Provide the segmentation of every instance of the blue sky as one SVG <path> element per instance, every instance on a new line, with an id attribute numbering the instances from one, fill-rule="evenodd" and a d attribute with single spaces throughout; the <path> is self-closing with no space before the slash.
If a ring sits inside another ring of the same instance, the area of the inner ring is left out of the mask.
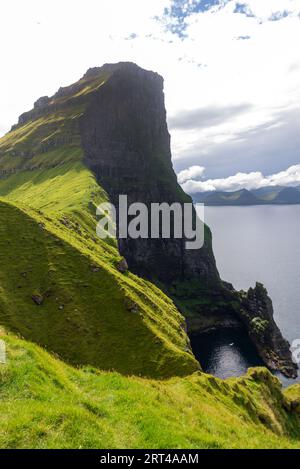
<path id="1" fill-rule="evenodd" d="M 1 112 L 0 117 L 0 134 L 4 134 L 17 121 L 18 115 L 30 108 L 38 97 L 52 94 L 60 87 L 78 80 L 89 67 L 101 65 L 106 62 L 132 61 L 147 69 L 155 70 L 164 77 L 164 87 L 174 166 L 177 172 L 196 166 L 200 169 L 189 174 L 198 174 L 192 186 L 201 188 L 204 180 L 226 179 L 240 173 L 245 174 L 260 173 L 265 176 L 277 174 L 299 163 L 300 133 L 300 0 L 204 0 L 200 1 L 160 0 L 87 0 L 83 3 L 79 0 L 2 0 L 0 7 L 0 27 L 2 78 L 0 93 Z"/>
<path id="2" fill-rule="evenodd" d="M 165 8 L 163 14 L 168 24 L 168 28 L 172 33 L 177 35 L 181 38 L 188 37 L 186 32 L 188 25 L 187 19 L 194 14 L 201 13 L 207 11 L 216 6 L 220 6 L 226 2 L 222 2 L 219 0 L 173 0 L 168 7 Z"/>

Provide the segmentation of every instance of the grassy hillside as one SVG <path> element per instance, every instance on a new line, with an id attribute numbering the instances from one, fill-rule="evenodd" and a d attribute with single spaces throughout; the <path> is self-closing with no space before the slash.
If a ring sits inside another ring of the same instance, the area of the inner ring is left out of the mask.
<path id="1" fill-rule="evenodd" d="M 189 342 L 183 327 L 183 319 L 169 298 L 149 282 L 142 280 L 128 272 L 122 273 L 118 268 L 120 257 L 114 240 L 107 242 L 97 238 L 95 232 L 96 224 L 95 211 L 98 203 L 107 200 L 106 194 L 97 184 L 92 174 L 80 163 L 68 163 L 55 168 L 18 172 L 0 181 L 0 286 L 0 323 L 28 339 L 36 342 L 59 354 L 64 359 L 75 364 L 89 364 L 104 369 L 116 370 L 126 374 L 137 374 L 162 377 L 189 374 L 200 367 L 189 350 Z"/>
<path id="2" fill-rule="evenodd" d="M 167 381 L 151 380 L 133 377 L 125 377 L 119 374 L 102 372 L 91 368 L 75 369 L 66 365 L 37 346 L 1 332 L 1 338 L 6 341 L 8 361 L 6 365 L 0 365 L 0 447 L 7 448 L 192 448 L 300 448 L 299 416 L 289 411 L 291 401 L 280 392 L 279 382 L 265 369 L 253 369 L 243 378 L 223 381 L 199 372 L 187 378 L 173 378 Z M 299 385 L 294 392 L 299 397 Z"/>
<path id="3" fill-rule="evenodd" d="M 34 109 L 20 116 L 19 123 L 7 135 L 0 139 L 0 249 L 0 323 L 28 339 L 36 342 L 59 354 L 63 359 L 75 364 L 90 364 L 103 369 L 119 371 L 126 374 L 161 377 L 185 375 L 200 368 L 192 354 L 183 319 L 171 300 L 152 284 L 119 269 L 120 257 L 115 240 L 102 241 L 96 235 L 96 208 L 100 202 L 108 200 L 107 194 L 97 183 L 94 176 L 84 165 L 80 137 L 80 117 L 89 104 L 91 95 L 109 79 L 109 70 L 102 69 L 102 73 L 90 71 L 76 84 L 61 89 L 51 98 L 42 98 L 35 103 Z"/>
<path id="4" fill-rule="evenodd" d="M 96 235 L 96 208 L 100 202 L 109 200 L 106 192 L 98 185 L 92 172 L 84 166 L 80 138 L 80 117 L 89 103 L 90 95 L 108 79 L 108 71 L 96 75 L 92 70 L 76 84 L 58 91 L 54 97 L 39 100 L 32 111 L 21 116 L 18 125 L 0 141 L 0 338 L 6 343 L 8 362 L 0 365 L 0 448 L 211 448 L 248 447 L 289 448 L 300 447 L 300 427 L 297 403 L 300 398 L 299 386 L 293 387 L 283 396 L 278 381 L 266 369 L 251 370 L 244 378 L 222 381 L 200 372 L 198 363 L 192 354 L 183 318 L 169 297 L 154 285 L 120 268 L 121 259 L 115 240 L 101 240 Z M 173 285 L 178 296 L 186 306 L 204 307 L 209 299 L 194 300 L 189 290 L 199 290 L 197 285 L 189 284 Z"/>

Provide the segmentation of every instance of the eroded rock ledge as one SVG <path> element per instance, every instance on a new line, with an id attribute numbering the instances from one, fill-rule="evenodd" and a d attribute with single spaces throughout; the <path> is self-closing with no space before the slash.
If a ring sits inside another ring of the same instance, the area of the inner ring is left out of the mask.
<path id="1" fill-rule="evenodd" d="M 293 362 L 288 341 L 284 339 L 274 319 L 274 314 L 272 302 L 266 290 L 262 284 L 256 283 L 255 288 L 251 288 L 247 292 L 240 292 L 241 303 L 242 307 L 240 311 L 240 316 L 248 331 L 249 335 L 264 363 L 272 370 L 279 370 L 286 376 L 292 378 L 297 378 L 297 365 Z"/>

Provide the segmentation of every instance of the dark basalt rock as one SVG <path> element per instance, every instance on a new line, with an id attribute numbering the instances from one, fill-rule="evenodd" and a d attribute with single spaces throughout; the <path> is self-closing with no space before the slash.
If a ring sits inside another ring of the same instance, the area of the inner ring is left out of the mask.
<path id="1" fill-rule="evenodd" d="M 18 127 L 30 121 L 31 120 L 43 115 L 49 104 L 50 100 L 49 96 L 44 96 L 40 98 L 34 103 L 34 108 L 30 111 L 24 113 L 19 117 L 17 125 L 12 126 L 11 130 L 13 130 Z"/>
<path id="2" fill-rule="evenodd" d="M 40 305 L 42 305 L 44 300 L 43 296 L 38 294 L 35 294 L 31 296 L 32 299 L 35 304 L 39 306 Z"/>
<path id="3" fill-rule="evenodd" d="M 242 306 L 241 313 L 241 317 L 248 330 L 250 336 L 265 364 L 272 370 L 280 370 L 285 376 L 295 378 L 297 377 L 297 365 L 292 362 L 289 344 L 283 337 L 274 319 L 274 314 L 272 302 L 268 295 L 267 291 L 262 284 L 256 283 L 255 289 L 251 288 L 247 293 L 241 293 Z"/>
<path id="4" fill-rule="evenodd" d="M 94 95 L 88 108 L 81 121 L 81 132 L 86 164 L 94 171 L 100 184 L 105 188 L 114 204 L 118 207 L 118 195 L 128 194 L 128 203 L 143 202 L 150 208 L 150 204 L 156 202 L 178 203 L 191 202 L 190 197 L 185 194 L 178 184 L 171 162 L 170 139 L 166 121 L 166 111 L 164 106 L 163 79 L 158 74 L 146 71 L 131 63 L 122 63 L 117 66 L 106 66 L 115 69 L 110 78 Z M 199 251 L 187 251 L 184 247 L 184 240 L 176 239 L 119 239 L 120 253 L 127 259 L 129 269 L 141 275 L 167 283 L 180 279 L 185 279 L 197 276 L 204 282 L 220 283 L 211 246 L 211 242 L 209 232 L 204 247 Z M 93 70 L 87 73 L 97 73 Z"/>
<path id="5" fill-rule="evenodd" d="M 291 408 L 292 412 L 296 413 L 299 417 L 300 415 L 300 401 L 298 398 L 297 400 L 293 400 L 291 403 Z"/>
<path id="6" fill-rule="evenodd" d="M 125 258 L 122 258 L 117 264 L 117 270 L 118 268 L 119 272 L 124 273 L 128 271 L 128 266 L 127 262 Z"/>

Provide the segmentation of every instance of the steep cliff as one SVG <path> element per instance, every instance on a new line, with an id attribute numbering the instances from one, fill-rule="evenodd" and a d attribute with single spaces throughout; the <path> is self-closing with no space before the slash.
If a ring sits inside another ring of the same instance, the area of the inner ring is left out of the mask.
<path id="1" fill-rule="evenodd" d="M 81 121 L 80 128 L 86 164 L 94 171 L 99 182 L 106 190 L 117 207 L 119 194 L 127 194 L 129 203 L 136 202 L 143 202 L 149 207 L 152 202 L 182 203 L 189 202 L 190 198 L 183 192 L 178 183 L 171 162 L 170 137 L 167 126 L 163 92 L 163 79 L 155 73 L 146 71 L 129 62 L 106 66 L 112 77 L 96 93 Z M 272 303 L 265 290 L 259 290 L 259 301 L 256 295 L 252 302 L 253 290 L 249 290 L 246 303 L 242 294 L 237 294 L 220 281 L 211 245 L 211 234 L 206 226 L 204 247 L 197 251 L 185 249 L 184 239 L 119 239 L 119 250 L 127 259 L 130 269 L 137 273 L 162 283 L 188 317 L 192 328 L 198 323 L 200 315 L 205 328 L 213 318 L 213 325 L 218 327 L 241 320 L 265 362 L 271 369 L 279 369 L 288 376 L 295 376 L 295 367 L 292 362 L 288 344 L 283 338 L 273 318 Z M 267 321 L 263 334 L 257 334 L 256 322 Z M 88 70 L 86 77 L 96 76 L 104 72 L 102 68 Z M 202 302 L 204 298 L 208 299 L 208 309 Z M 187 286 L 187 293 L 182 296 L 182 292 Z"/>
<path id="2" fill-rule="evenodd" d="M 0 142 L 0 164 L 3 177 L 13 173 L 12 178 L 24 171 L 43 170 L 84 163 L 95 175 L 99 184 L 105 191 L 111 201 L 117 205 L 119 195 L 126 194 L 129 202 L 143 202 L 149 207 L 152 202 L 183 203 L 192 201 L 178 185 L 171 161 L 170 138 L 166 122 L 163 89 L 163 79 L 155 73 L 144 70 L 132 63 L 119 63 L 91 69 L 75 84 L 59 90 L 52 98 L 44 97 L 36 102 L 33 110 L 21 116 L 18 124 Z M 200 250 L 185 250 L 185 239 L 118 239 L 119 252 L 126 258 L 130 270 L 136 274 L 151 280 L 165 290 L 188 319 L 189 329 L 203 330 L 209 327 L 223 327 L 234 323 L 247 329 L 260 354 L 270 368 L 279 369 L 288 376 L 295 376 L 295 370 L 287 342 L 283 338 L 274 320 L 267 293 L 261 290 L 253 299 L 252 289 L 246 295 L 236 292 L 219 278 L 212 249 L 210 228 L 205 227 L 205 244 Z M 4 195 L 9 198 L 10 185 L 6 179 Z M 263 324 L 263 334 L 257 332 Z"/>
<path id="3" fill-rule="evenodd" d="M 119 194 L 128 194 L 128 203 L 143 202 L 150 208 L 150 204 L 155 202 L 180 203 L 191 202 L 190 198 L 184 193 L 178 184 L 171 162 L 170 137 L 167 126 L 163 92 L 163 79 L 155 73 L 146 71 L 133 64 L 124 63 L 107 66 L 112 74 L 107 83 L 97 91 L 81 121 L 80 127 L 86 164 L 94 171 L 100 184 L 105 188 L 113 202 L 117 207 Z M 205 244 L 196 254 L 184 248 L 184 239 L 119 239 L 119 250 L 127 259 L 130 269 L 141 275 L 167 283 L 177 280 L 197 277 L 206 283 L 218 283 L 219 279 L 211 247 L 210 233 L 208 231 Z M 103 72 L 101 68 L 88 71 L 86 77 L 95 76 Z"/>

